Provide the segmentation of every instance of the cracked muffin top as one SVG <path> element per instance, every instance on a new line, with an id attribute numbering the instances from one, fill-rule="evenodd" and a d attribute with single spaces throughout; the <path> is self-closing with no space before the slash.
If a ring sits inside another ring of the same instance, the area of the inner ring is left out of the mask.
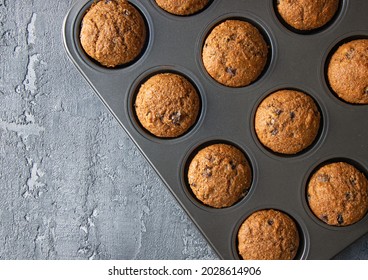
<path id="1" fill-rule="evenodd" d="M 249 85 L 257 79 L 261 74 L 266 64 L 268 57 L 268 47 L 263 37 L 257 28 L 247 22 L 239 20 L 226 20 L 215 27 L 206 38 L 202 52 L 203 63 L 206 70 L 211 77 L 218 82 L 226 86 L 233 87 L 240 87 Z"/>
<path id="2" fill-rule="evenodd" d="M 162 8 L 164 10 L 172 14 L 183 16 L 191 15 L 203 9 L 209 2 L 209 0 L 155 0 L 158 6 Z"/>
<path id="3" fill-rule="evenodd" d="M 261 210 L 254 213 L 245 220 L 238 231 L 238 249 L 241 257 L 246 260 L 289 260 L 294 259 L 297 253 L 299 245 L 299 234 L 295 223 L 288 215 L 276 210 L 271 209 L 269 210 Z"/>
<path id="4" fill-rule="evenodd" d="M 234 204 L 242 198 L 248 193 L 252 181 L 251 168 L 244 154 L 239 150 L 233 146 L 226 144 L 213 144 L 199 151 L 195 156 L 191 162 L 188 171 L 188 181 L 194 195 L 202 202 L 206 205 L 216 208 L 221 208 L 228 207 Z"/>
<path id="5" fill-rule="evenodd" d="M 92 4 L 84 16 L 81 26 L 80 39 L 81 44 L 84 50 L 90 57 L 94 59 L 102 65 L 108 67 L 114 67 L 128 63 L 137 58 L 143 49 L 146 39 L 146 29 L 144 21 L 140 13 L 130 4 L 124 0 L 103 0 Z"/>
<path id="6" fill-rule="evenodd" d="M 255 117 L 255 130 L 259 140 L 265 146 L 275 152 L 285 154 L 295 154 L 303 150 L 312 144 L 318 133 L 320 125 L 320 113 L 313 99 L 305 93 L 293 90 L 280 90 L 266 97 L 260 104 L 257 109 Z"/>
<path id="7" fill-rule="evenodd" d="M 280 15 L 287 24 L 294 28 L 298 30 L 307 31 L 319 28 L 323 26 L 331 20 L 337 11 L 339 6 L 339 0 L 277 0 L 277 9 Z"/>
<path id="8" fill-rule="evenodd" d="M 338 163 L 327 164 L 314 173 L 309 182 L 307 190 L 307 197 L 310 208 L 317 218 L 326 223 L 335 226 L 346 226 L 356 223 L 364 217 L 368 210 L 368 181 L 364 174 L 353 166 L 344 162 L 336 162 Z"/>
<path id="9" fill-rule="evenodd" d="M 347 102 L 355 104 L 368 104 L 368 39 L 362 39 L 358 40 L 354 40 L 344 44 L 338 48 L 331 58 L 328 68 L 328 78 L 330 85 L 333 90 L 339 97 Z"/>
<path id="10" fill-rule="evenodd" d="M 172 73 L 161 73 L 153 76 L 146 81 L 140 88 L 135 101 L 135 108 L 136 114 L 142 126 L 155 136 L 163 138 L 171 138 L 180 136 L 190 129 L 196 121 L 200 108 L 200 100 L 197 91 L 194 87 L 187 79 L 180 75 Z"/>

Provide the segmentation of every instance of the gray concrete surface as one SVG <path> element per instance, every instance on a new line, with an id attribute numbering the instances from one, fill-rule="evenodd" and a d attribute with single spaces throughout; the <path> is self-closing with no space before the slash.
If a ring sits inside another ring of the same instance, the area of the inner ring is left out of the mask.
<path id="1" fill-rule="evenodd" d="M 61 29 L 63 18 L 72 4 L 73 0 L 0 0 L 0 245 L 0 259 L 217 259 L 215 254 L 128 137 L 96 97 L 91 89 L 65 55 L 61 38 Z M 368 235 L 338 255 L 337 259 L 368 259 Z"/>

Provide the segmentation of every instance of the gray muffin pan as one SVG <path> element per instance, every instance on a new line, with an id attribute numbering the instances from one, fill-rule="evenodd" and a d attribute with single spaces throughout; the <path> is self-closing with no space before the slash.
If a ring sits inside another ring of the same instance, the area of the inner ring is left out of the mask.
<path id="1" fill-rule="evenodd" d="M 358 38 L 368 38 L 368 23 L 367 18 L 368 0 L 342 0 L 337 14 L 330 24 L 313 32 L 297 32 L 286 26 L 278 17 L 273 0 L 214 0 L 203 11 L 191 16 L 181 17 L 170 14 L 160 9 L 153 0 L 129 1 L 143 14 L 148 30 L 147 44 L 141 56 L 133 63 L 113 69 L 104 68 L 88 57 L 80 46 L 79 37 L 82 17 L 93 1 L 81 0 L 74 5 L 66 16 L 63 28 L 64 42 L 67 54 L 95 91 L 97 95 L 122 126 L 220 257 L 224 259 L 239 259 L 236 236 L 241 223 L 254 211 L 271 208 L 281 210 L 293 218 L 298 225 L 301 241 L 296 259 L 329 259 L 368 231 L 368 215 L 354 225 L 343 227 L 328 226 L 315 217 L 309 208 L 306 197 L 306 187 L 311 174 L 323 164 L 342 160 L 351 163 L 368 176 L 368 105 L 351 105 L 340 100 L 331 90 L 326 79 L 326 69 L 331 53 L 344 42 Z M 230 88 L 219 84 L 206 73 L 201 58 L 201 49 L 207 34 L 218 23 L 230 18 L 243 19 L 256 25 L 263 34 L 269 46 L 269 60 L 264 72 L 257 81 L 246 87 Z M 309 94 L 318 104 L 322 117 L 320 132 L 315 142 L 306 150 L 294 156 L 286 156 L 273 153 L 265 148 L 257 139 L 254 127 L 254 117 L 257 106 L 266 96 L 277 90 L 287 88 L 297 89 Z M 167 71 L 183 74 L 197 87 L 201 98 L 201 115 L 192 129 L 184 135 L 175 139 L 160 139 L 153 136 L 141 127 L 134 113 L 134 99 L 140 84 L 153 74 Z M 245 153 L 252 167 L 253 179 L 250 191 L 247 196 L 233 206 L 222 209 L 213 209 L 202 204 L 194 198 L 187 183 L 186 174 L 190 160 L 199 149 L 213 143 L 229 143 L 238 147 Z"/>

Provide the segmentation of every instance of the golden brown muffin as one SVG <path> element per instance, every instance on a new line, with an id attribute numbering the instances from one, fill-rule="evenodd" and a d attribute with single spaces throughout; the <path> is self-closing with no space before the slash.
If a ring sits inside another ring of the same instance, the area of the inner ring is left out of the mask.
<path id="1" fill-rule="evenodd" d="M 262 210 L 254 213 L 245 220 L 238 231 L 238 247 L 239 253 L 244 260 L 290 260 L 295 258 L 299 245 L 299 234 L 296 226 L 293 220 L 287 215 L 279 211 L 273 210 Z"/>
<path id="2" fill-rule="evenodd" d="M 353 166 L 344 162 L 339 162 L 326 165 L 322 167 L 311 177 L 307 190 L 307 196 L 309 205 L 313 213 L 321 220 L 329 225 L 340 226 L 345 226 L 353 224 L 357 222 L 363 218 L 367 212 L 368 208 L 368 181 L 364 174 L 359 171 Z"/>
<path id="3" fill-rule="evenodd" d="M 250 84 L 258 78 L 262 72 L 266 64 L 268 55 L 268 48 L 264 39 L 258 29 L 251 24 L 247 22 L 239 20 L 228 20 L 221 23 L 214 28 L 207 37 L 203 46 L 202 57 L 204 66 L 209 75 L 218 82 L 226 86 L 233 87 L 242 87 Z"/>
<path id="4" fill-rule="evenodd" d="M 320 125 L 320 113 L 313 99 L 307 95 L 301 92 L 293 90 L 280 90 L 270 95 L 263 100 L 256 111 L 255 120 L 255 131 L 261 143 L 268 148 L 275 152 L 285 154 L 295 154 L 303 150 L 312 144 L 318 133 Z"/>
<path id="5" fill-rule="evenodd" d="M 187 79 L 180 75 L 171 73 L 157 74 L 147 80 L 140 88 L 135 101 L 135 108 L 136 114 L 142 126 L 154 135 L 158 137 L 170 138 L 179 136 L 185 133 L 195 122 L 199 113 L 200 105 L 200 99 L 196 90 L 192 84 Z"/>
<path id="6" fill-rule="evenodd" d="M 130 4 L 124 0 L 110 0 L 108 1 L 100 1 L 93 3 L 83 18 L 80 35 L 81 44 L 86 53 L 102 65 L 108 67 L 113 67 L 131 62 L 140 55 L 146 40 L 146 29 L 144 21 L 140 13 Z"/>
<path id="7" fill-rule="evenodd" d="M 294 28 L 300 30 L 311 30 L 319 28 L 323 26 L 331 20 L 337 11 L 339 4 L 339 0 L 277 0 L 277 9 L 280 15 L 284 20 L 288 24 Z"/>
<path id="8" fill-rule="evenodd" d="M 242 152 L 233 146 L 225 144 L 214 144 L 199 151 L 197 155 L 193 159 L 190 164 L 188 172 L 188 182 L 195 196 L 203 203 L 212 207 L 217 208 L 229 207 L 238 201 L 247 194 L 250 187 L 252 178 L 251 169 L 246 158 Z"/>
<path id="9" fill-rule="evenodd" d="M 158 6 L 162 8 L 164 10 L 168 12 L 176 15 L 185 16 L 193 14 L 203 9 L 209 2 L 209 0 L 155 0 Z"/>
<path id="10" fill-rule="evenodd" d="M 347 102 L 358 104 L 368 104 L 368 39 L 362 39 L 360 40 L 354 40 L 340 46 L 337 51 L 333 54 L 328 67 L 328 79 L 331 87 L 338 96 Z"/>

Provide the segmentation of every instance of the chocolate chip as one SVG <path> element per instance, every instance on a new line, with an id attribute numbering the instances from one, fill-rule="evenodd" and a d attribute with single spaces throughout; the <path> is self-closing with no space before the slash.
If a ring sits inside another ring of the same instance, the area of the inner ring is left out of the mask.
<path id="1" fill-rule="evenodd" d="M 328 221 L 328 216 L 326 215 L 322 215 L 321 218 L 323 221 L 327 223 Z"/>
<path id="2" fill-rule="evenodd" d="M 350 182 L 352 186 L 355 186 L 357 182 L 357 179 L 355 177 L 351 176 L 349 179 L 349 183 Z"/>
<path id="3" fill-rule="evenodd" d="M 326 174 L 321 174 L 322 175 L 318 175 L 317 179 L 319 183 L 320 182 L 325 183 L 330 181 L 330 176 Z"/>
<path id="4" fill-rule="evenodd" d="M 311 197 L 311 195 L 309 194 L 307 194 L 307 200 L 310 201 Z"/>
<path id="5" fill-rule="evenodd" d="M 126 9 L 124 9 L 123 12 L 124 15 L 129 16 L 130 15 L 130 11 Z"/>
<path id="6" fill-rule="evenodd" d="M 277 116 L 281 115 L 282 112 L 283 114 L 283 110 L 279 109 L 277 109 L 274 111 Z"/>
<path id="7" fill-rule="evenodd" d="M 203 174 L 202 172 L 202 176 L 208 178 L 212 176 L 212 172 L 210 167 L 206 166 L 206 169 L 205 167 Z"/>
<path id="8" fill-rule="evenodd" d="M 164 116 L 164 115 L 158 113 L 157 115 L 156 113 L 156 117 L 162 122 L 163 122 Z"/>
<path id="9" fill-rule="evenodd" d="M 274 223 L 275 222 L 271 219 L 270 219 L 267 221 L 268 225 L 272 226 Z"/>
<path id="10" fill-rule="evenodd" d="M 344 221 L 343 217 L 340 213 L 337 218 L 337 221 L 339 225 L 343 224 L 344 222 Z"/>
<path id="11" fill-rule="evenodd" d="M 215 159 L 214 159 L 212 155 L 206 155 L 205 157 L 208 161 L 213 162 L 214 162 Z"/>
<path id="12" fill-rule="evenodd" d="M 368 96 L 368 86 L 366 86 L 363 92 L 363 94 L 367 94 Z"/>
<path id="13" fill-rule="evenodd" d="M 236 164 L 232 161 L 230 161 L 229 164 L 231 165 L 231 169 L 234 170 L 236 169 Z"/>
<path id="14" fill-rule="evenodd" d="M 290 112 L 290 117 L 292 121 L 295 119 L 295 113 L 294 112 Z"/>
<path id="15" fill-rule="evenodd" d="M 345 195 L 346 200 L 350 200 L 351 196 L 351 193 L 349 192 L 348 191 Z"/>
<path id="16" fill-rule="evenodd" d="M 350 60 L 354 57 L 355 51 L 355 49 L 354 48 L 350 48 L 348 52 L 345 53 L 346 58 Z"/>
<path id="17" fill-rule="evenodd" d="M 229 42 L 235 40 L 237 36 L 236 34 L 231 34 L 230 36 L 226 38 L 226 42 Z"/>
<path id="18" fill-rule="evenodd" d="M 181 116 L 182 116 L 180 112 L 175 112 L 170 115 L 170 119 L 174 125 L 178 125 L 179 127 L 181 120 Z"/>
<path id="19" fill-rule="evenodd" d="M 111 2 L 113 0 L 105 0 L 105 4 L 107 4 Z"/>
<path id="20" fill-rule="evenodd" d="M 236 74 L 237 70 L 238 69 L 230 67 L 226 67 L 226 72 L 232 76 L 233 78 Z"/>
<path id="21" fill-rule="evenodd" d="M 276 128 L 272 130 L 271 133 L 273 136 L 277 135 L 279 132 L 280 131 Z"/>
<path id="22" fill-rule="evenodd" d="M 292 252 L 296 250 L 297 246 L 296 245 L 292 243 L 291 245 L 290 243 L 290 249 L 289 247 L 290 252 Z"/>

